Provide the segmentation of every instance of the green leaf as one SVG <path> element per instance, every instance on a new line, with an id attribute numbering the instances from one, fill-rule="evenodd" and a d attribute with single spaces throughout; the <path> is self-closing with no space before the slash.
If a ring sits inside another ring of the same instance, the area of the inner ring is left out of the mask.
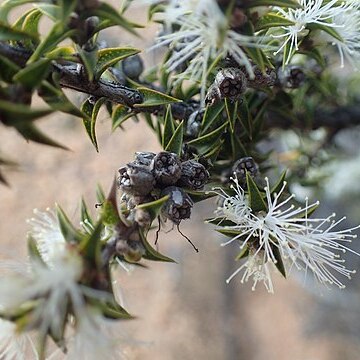
<path id="1" fill-rule="evenodd" d="M 85 201 L 83 197 L 81 200 L 80 208 L 81 220 L 84 223 L 89 223 L 92 225 L 94 225 L 94 222 L 91 216 Z"/>
<path id="2" fill-rule="evenodd" d="M 66 113 L 79 117 L 83 118 L 85 115 L 74 105 L 70 101 L 66 96 L 62 90 L 55 87 L 48 82 L 47 81 L 43 81 L 38 91 L 39 96 L 54 110 L 60 111 Z"/>
<path id="3" fill-rule="evenodd" d="M 267 29 L 272 28 L 270 27 L 290 26 L 295 24 L 291 21 L 285 18 L 279 14 L 269 12 L 261 17 L 260 18 L 259 20 L 256 24 L 256 31 Z"/>
<path id="4" fill-rule="evenodd" d="M 247 245 L 243 246 L 243 247 L 238 254 L 235 259 L 237 261 L 241 260 L 243 258 L 247 257 L 249 254 L 249 247 Z"/>
<path id="5" fill-rule="evenodd" d="M 253 131 L 252 126 L 252 120 L 253 122 L 252 116 L 249 110 L 247 101 L 244 98 L 244 100 L 240 105 L 238 111 L 239 119 L 244 129 L 250 140 L 252 139 L 252 135 Z"/>
<path id="6" fill-rule="evenodd" d="M 176 102 L 182 102 L 182 101 L 168 95 L 162 93 L 155 90 L 143 87 L 140 87 L 136 89 L 142 94 L 144 100 L 141 104 L 136 104 L 132 107 L 137 108 L 150 107 L 164 105 L 170 104 Z"/>
<path id="7" fill-rule="evenodd" d="M 163 206 L 169 198 L 169 194 L 157 200 L 150 202 L 141 204 L 137 206 L 136 205 L 136 209 L 146 210 L 150 215 L 151 219 L 151 222 L 155 220 L 158 217 Z"/>
<path id="8" fill-rule="evenodd" d="M 228 125 L 228 121 L 224 122 L 221 126 L 209 133 L 199 137 L 196 139 L 189 141 L 188 144 L 197 148 L 198 149 L 200 154 L 203 154 L 210 150 L 215 146 L 216 146 L 222 135 L 226 129 Z"/>
<path id="9" fill-rule="evenodd" d="M 97 152 L 98 152 L 98 146 L 96 138 L 96 134 L 95 130 L 96 120 L 101 106 L 102 106 L 106 99 L 104 98 L 99 98 L 93 105 L 88 99 L 83 103 L 81 107 L 81 111 L 87 116 L 83 118 L 83 123 L 92 143 L 94 146 Z"/>
<path id="10" fill-rule="evenodd" d="M 113 131 L 119 127 L 121 127 L 124 122 L 129 119 L 135 115 L 135 113 L 130 111 L 129 113 L 129 107 L 119 104 L 113 108 L 111 118 L 112 116 L 112 129 Z"/>
<path id="11" fill-rule="evenodd" d="M 56 205 L 56 213 L 59 224 L 61 231 L 62 234 L 66 242 L 73 243 L 79 243 L 83 240 L 84 236 L 75 228 L 68 218 L 66 214 L 59 205 Z"/>
<path id="12" fill-rule="evenodd" d="M 75 9 L 77 5 L 77 1 L 71 0 L 60 0 L 59 3 L 61 11 L 61 19 L 64 25 L 65 24 L 67 23 L 67 20 L 70 15 Z"/>
<path id="13" fill-rule="evenodd" d="M 22 83 L 27 90 L 32 90 L 38 87 L 42 81 L 44 79 L 48 76 L 50 69 L 51 63 L 50 59 L 43 58 L 29 65 L 22 69 L 14 76 L 14 81 Z"/>
<path id="14" fill-rule="evenodd" d="M 30 259 L 45 265 L 45 263 L 38 248 L 36 240 L 29 234 L 28 237 L 27 241 L 28 249 L 28 253 L 30 257 Z"/>
<path id="15" fill-rule="evenodd" d="M 0 79 L 4 80 L 6 82 L 12 82 L 13 76 L 18 72 L 20 68 L 14 63 L 10 60 L 0 55 Z"/>
<path id="16" fill-rule="evenodd" d="M 59 17 L 59 15 L 61 12 L 61 10 L 59 6 L 58 5 L 43 3 L 39 3 L 41 4 L 35 4 L 35 7 L 45 15 L 55 22 L 56 22 Z"/>
<path id="17" fill-rule="evenodd" d="M 84 257 L 88 261 L 99 269 L 101 265 L 101 236 L 103 229 L 103 224 L 100 220 L 95 226 L 93 232 L 82 240 L 80 244 L 80 250 Z"/>
<path id="18" fill-rule="evenodd" d="M 171 262 L 175 263 L 176 262 L 172 259 L 160 253 L 153 248 L 151 246 L 148 242 L 145 235 L 141 229 L 139 231 L 141 237 L 141 241 L 145 249 L 145 254 L 143 258 L 155 261 Z"/>
<path id="19" fill-rule="evenodd" d="M 38 60 L 42 56 L 46 53 L 52 50 L 62 41 L 70 37 L 75 34 L 76 30 L 67 30 L 63 28 L 63 24 L 61 22 L 57 22 L 52 28 L 48 34 L 40 43 L 34 52 L 28 60 L 28 64 L 32 63 Z"/>
<path id="20" fill-rule="evenodd" d="M 200 202 L 207 199 L 217 196 L 218 195 L 214 192 L 201 191 L 185 190 L 186 193 L 190 196 L 191 200 L 195 203 Z"/>
<path id="21" fill-rule="evenodd" d="M 344 40 L 334 27 L 327 26 L 322 24 L 312 23 L 311 24 L 307 24 L 307 28 L 308 28 L 311 30 L 321 30 L 327 33 L 331 36 L 337 40 L 341 42 L 344 42 Z"/>
<path id="22" fill-rule="evenodd" d="M 202 135 L 206 133 L 210 129 L 214 126 L 215 126 L 219 123 L 223 122 L 222 115 L 225 106 L 224 102 L 219 102 L 211 106 L 207 106 L 204 114 L 201 126 L 201 130 L 200 134 Z"/>
<path id="23" fill-rule="evenodd" d="M 237 115 L 238 105 L 238 101 L 234 102 L 232 102 L 227 99 L 225 99 L 225 107 L 228 119 L 230 126 L 231 132 L 234 132 L 235 124 L 236 119 L 238 114 Z"/>
<path id="24" fill-rule="evenodd" d="M 127 47 L 117 48 L 110 48 L 102 49 L 98 51 L 98 57 L 95 69 L 95 79 L 99 79 L 103 72 L 108 68 L 114 65 L 121 60 L 136 54 L 140 52 L 140 50 L 135 48 Z"/>
<path id="25" fill-rule="evenodd" d="M 22 104 L 16 104 L 9 101 L 0 100 L 0 108 L 1 116 L 6 119 L 6 124 L 13 125 L 30 121 L 46 116 L 54 111 L 50 109 L 33 109 L 29 106 Z"/>
<path id="26" fill-rule="evenodd" d="M 119 223 L 120 219 L 117 211 L 114 207 L 113 203 L 112 202 L 108 200 L 104 200 L 101 204 L 100 210 L 99 212 L 101 216 L 104 225 L 109 226 L 113 226 Z"/>
<path id="27" fill-rule="evenodd" d="M 216 229 L 216 231 L 228 237 L 233 238 L 239 235 L 241 235 L 241 231 L 236 229 L 224 227 L 225 228 L 220 228 Z M 240 236 L 239 237 L 240 239 Z"/>
<path id="28" fill-rule="evenodd" d="M 247 3 L 246 3 L 245 7 L 252 8 L 250 7 L 267 6 L 277 6 L 285 8 L 295 8 L 293 9 L 300 8 L 300 7 L 299 3 L 295 0 L 252 0 Z"/>
<path id="29" fill-rule="evenodd" d="M 270 190 L 271 195 L 278 194 L 279 192 L 283 186 L 284 182 L 286 178 L 286 174 L 287 172 L 288 171 L 284 170 L 281 175 L 279 179 L 275 185 L 271 188 L 271 192 Z"/>
<path id="30" fill-rule="evenodd" d="M 15 7 L 29 3 L 34 3 L 41 0 L 4 0 L 0 5 L 0 21 L 6 22 L 7 20 L 8 13 Z"/>
<path id="31" fill-rule="evenodd" d="M 273 246 L 272 250 L 275 258 L 276 260 L 275 265 L 279 271 L 283 276 L 286 280 L 286 271 L 281 255 L 278 247 L 277 246 Z"/>
<path id="32" fill-rule="evenodd" d="M 248 172 L 247 171 L 246 175 L 248 194 L 249 192 L 249 204 L 253 212 L 266 211 L 267 211 L 267 206 L 263 198 L 261 193 L 258 188 L 256 184 Z"/>
<path id="33" fill-rule="evenodd" d="M 98 59 L 98 51 L 97 47 L 90 51 L 85 50 L 81 47 L 80 46 L 76 46 L 76 47 L 81 59 L 87 74 L 88 79 L 89 81 L 93 81 L 95 76 L 96 66 Z"/>
<path id="34" fill-rule="evenodd" d="M 109 294 L 104 294 L 104 299 L 98 298 L 92 298 L 90 299 L 90 303 L 94 305 L 95 307 L 100 309 L 103 315 L 107 318 L 115 320 L 118 320 L 123 319 L 121 320 L 133 319 L 133 316 L 132 316 L 122 307 L 117 303 L 115 299 L 109 299 L 113 295 L 106 296 Z"/>
<path id="35" fill-rule="evenodd" d="M 40 10 L 37 9 L 33 9 L 32 11 L 27 14 L 22 25 L 22 30 L 27 33 L 34 35 L 34 37 L 38 38 L 39 37 L 39 33 L 38 28 L 40 20 L 43 14 L 42 14 Z"/>
<path id="36" fill-rule="evenodd" d="M 60 148 L 64 150 L 68 150 L 69 149 L 65 146 L 53 140 L 46 135 L 37 128 L 31 123 L 17 123 L 15 126 L 17 130 L 26 140 L 36 142 L 41 144 L 55 147 Z"/>
<path id="37" fill-rule="evenodd" d="M 110 23 L 108 23 L 106 27 L 111 26 L 112 26 L 112 24 L 120 26 L 134 35 L 138 35 L 134 29 L 135 25 L 136 27 L 140 27 L 139 25 L 130 23 L 132 22 L 127 21 L 127 19 L 122 16 L 117 10 L 108 4 L 103 2 L 99 6 L 94 9 L 92 9 L 92 14 L 98 16 L 102 18 L 110 21 Z"/>
<path id="38" fill-rule="evenodd" d="M 29 40 L 37 40 L 37 37 L 30 33 L 28 33 L 24 31 L 12 28 L 6 24 L 1 22 L 0 23 L 0 41 L 7 41 L 11 40 L 16 41 L 31 39 Z"/>
<path id="39" fill-rule="evenodd" d="M 102 188 L 100 184 L 98 184 L 96 190 L 96 198 L 98 202 L 98 203 L 102 204 L 106 199 L 106 197 L 103 189 Z"/>
<path id="40" fill-rule="evenodd" d="M 168 143 L 165 148 L 165 151 L 173 152 L 179 156 L 181 155 L 182 148 L 183 142 L 183 133 L 184 121 L 182 121 L 178 126 L 175 131 L 173 135 Z"/>
<path id="41" fill-rule="evenodd" d="M 162 140 L 162 147 L 165 148 L 166 146 L 170 141 L 175 131 L 174 122 L 170 104 L 169 106 L 168 104 L 167 109 L 165 116 L 163 133 Z"/>

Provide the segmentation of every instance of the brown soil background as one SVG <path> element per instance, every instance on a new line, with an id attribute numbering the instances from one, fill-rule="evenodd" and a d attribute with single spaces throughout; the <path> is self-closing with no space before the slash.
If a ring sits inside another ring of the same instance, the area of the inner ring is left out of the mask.
<path id="1" fill-rule="evenodd" d="M 275 295 L 269 295 L 260 285 L 255 293 L 251 291 L 251 286 L 241 284 L 238 277 L 229 285 L 225 285 L 225 279 L 237 266 L 232 260 L 237 250 L 236 246 L 224 248 L 220 247 L 221 238 L 207 225 L 201 220 L 210 215 L 214 205 L 211 201 L 195 208 L 191 220 L 183 223 L 182 230 L 200 247 L 200 254 L 195 253 L 185 240 L 174 231 L 160 236 L 160 251 L 177 260 L 178 264 L 148 263 L 149 269 L 137 269 L 130 275 L 121 270 L 116 273 L 116 278 L 121 287 L 126 308 L 138 319 L 119 324 L 119 330 L 132 340 L 127 344 L 128 359 L 187 360 L 197 359 L 252 360 L 333 360 L 360 359 L 359 348 L 341 337 L 321 334 L 308 336 L 304 329 L 313 313 L 316 300 L 295 281 L 274 276 Z M 41 128 L 72 150 L 64 151 L 26 142 L 13 131 L 2 127 L 0 133 L 0 145 L 3 152 L 20 163 L 19 169 L 6 174 L 12 187 L 0 187 L 0 257 L 5 258 L 16 258 L 25 259 L 27 225 L 25 220 L 32 216 L 33 208 L 44 209 L 58 203 L 77 221 L 80 197 L 84 196 L 89 204 L 95 204 L 95 184 L 100 183 L 108 190 L 115 173 L 119 167 L 132 159 L 135 151 L 156 151 L 160 149 L 154 136 L 143 122 L 136 124 L 131 120 L 125 124 L 125 131 L 118 130 L 111 135 L 111 119 L 102 112 L 97 125 L 97 130 L 100 153 L 96 153 L 82 127 L 81 121 L 62 114 L 56 114 L 38 122 Z M 134 39 L 121 31 L 112 29 L 105 35 L 111 39 L 111 45 L 129 44 L 143 48 L 149 45 L 149 41 Z M 133 20 L 147 23 L 143 9 L 136 9 L 128 16 Z M 151 38 L 155 31 L 154 26 L 142 31 L 143 36 Z M 153 55 L 145 54 L 148 64 L 154 60 Z M 333 296 L 325 290 L 324 296 Z M 71 94 L 76 101 L 78 95 Z M 44 32 L 48 28 L 44 22 Z"/>

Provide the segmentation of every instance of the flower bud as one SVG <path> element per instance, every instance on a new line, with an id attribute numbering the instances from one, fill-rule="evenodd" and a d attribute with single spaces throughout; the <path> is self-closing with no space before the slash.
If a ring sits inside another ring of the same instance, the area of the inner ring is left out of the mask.
<path id="1" fill-rule="evenodd" d="M 193 205 L 193 201 L 191 199 L 182 189 L 175 186 L 171 186 L 164 189 L 161 194 L 162 197 L 168 195 L 169 195 L 169 198 L 165 204 L 162 209 L 162 215 L 170 220 L 177 225 L 180 225 L 181 220 L 190 218 L 191 214 L 191 209 Z"/>
<path id="2" fill-rule="evenodd" d="M 200 190 L 203 188 L 209 177 L 209 173 L 203 165 L 198 162 L 194 160 L 189 160 L 181 163 L 181 177 L 178 183 L 179 185 L 183 186 L 192 190 Z"/>
<path id="3" fill-rule="evenodd" d="M 150 168 L 153 173 L 156 180 L 157 184 L 163 186 L 167 186 L 175 184 L 180 178 L 181 174 L 181 163 L 177 155 L 174 153 L 164 151 L 157 154 L 153 159 L 151 163 Z"/>
<path id="4" fill-rule="evenodd" d="M 189 116 L 189 117 L 186 124 L 186 128 L 185 132 L 188 137 L 195 138 L 198 136 L 200 129 L 203 117 L 205 110 L 203 109 L 199 109 L 195 111 Z"/>
<path id="5" fill-rule="evenodd" d="M 128 78 L 137 80 L 142 73 L 144 69 L 144 65 L 142 60 L 140 56 L 136 54 L 130 57 L 124 59 L 121 63 L 122 69 L 124 73 Z"/>
<path id="6" fill-rule="evenodd" d="M 155 180 L 153 175 L 149 169 L 143 166 L 132 163 L 129 163 L 128 165 L 119 169 L 119 173 L 118 184 L 119 188 L 126 193 L 138 196 L 143 196 L 149 194 L 153 189 L 155 184 Z"/>
<path id="7" fill-rule="evenodd" d="M 134 219 L 137 224 L 141 227 L 149 227 L 151 224 L 151 217 L 148 211 L 147 211 L 143 209 L 135 209 L 135 214 Z"/>
<path id="8" fill-rule="evenodd" d="M 246 186 L 246 173 L 248 172 L 252 178 L 256 177 L 258 174 L 258 166 L 255 162 L 252 157 L 243 157 L 245 158 L 241 158 L 235 162 L 232 168 L 232 172 L 235 173 L 240 185 L 245 186 Z"/>

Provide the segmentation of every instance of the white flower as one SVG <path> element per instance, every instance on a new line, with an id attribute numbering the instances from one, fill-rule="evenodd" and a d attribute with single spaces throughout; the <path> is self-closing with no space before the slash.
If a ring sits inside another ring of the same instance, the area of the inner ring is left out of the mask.
<path id="1" fill-rule="evenodd" d="M 27 220 L 31 227 L 29 234 L 36 242 L 37 247 L 43 259 L 46 263 L 51 264 L 52 260 L 56 257 L 61 253 L 65 252 L 66 242 L 60 228 L 59 222 L 55 213 L 54 210 L 47 208 L 45 212 L 39 211 L 38 209 L 34 209 L 35 217 Z"/>
<path id="2" fill-rule="evenodd" d="M 89 360 L 110 359 L 118 360 L 123 359 L 123 353 L 119 345 L 121 342 L 119 336 L 112 336 L 110 333 L 111 320 L 105 320 L 103 316 L 94 309 L 88 307 L 79 318 L 75 326 L 74 334 L 68 341 L 68 349 L 67 360 L 73 360 L 84 359 Z"/>
<path id="3" fill-rule="evenodd" d="M 232 221 L 234 225 L 222 227 L 225 229 L 234 231 L 236 235 L 222 245 L 227 245 L 237 240 L 241 242 L 240 249 L 243 251 L 248 249 L 249 255 L 247 262 L 238 269 L 228 280 L 229 281 L 242 270 L 246 269 L 241 281 L 247 281 L 252 277 L 255 286 L 261 280 L 269 292 L 273 292 L 269 265 L 278 263 L 280 255 L 290 270 L 293 266 L 306 272 L 310 270 L 319 282 L 325 285 L 336 284 L 340 289 L 345 286 L 336 276 L 340 274 L 348 278 L 355 272 L 347 269 L 344 265 L 344 261 L 339 255 L 348 250 L 359 255 L 345 246 L 343 242 L 349 242 L 357 236 L 351 232 L 359 227 L 343 230 L 336 230 L 336 228 L 345 218 L 336 221 L 332 220 L 334 215 L 324 218 L 309 218 L 308 213 L 316 208 L 320 204 L 317 202 L 309 205 L 307 199 L 304 207 L 296 207 L 288 204 L 295 195 L 289 196 L 283 200 L 286 183 L 284 183 L 278 194 L 271 195 L 268 179 L 265 179 L 267 184 L 265 188 L 267 211 L 253 212 L 249 207 L 248 201 L 235 177 L 234 181 L 236 196 L 230 196 L 223 193 L 224 203 L 216 212 L 218 218 Z"/>
<path id="4" fill-rule="evenodd" d="M 309 24 L 319 24 L 328 27 L 338 27 L 338 25 L 331 22 L 331 20 L 337 13 L 343 9 L 344 4 L 338 5 L 338 0 L 333 0 L 326 2 L 323 0 L 298 0 L 299 5 L 300 7 L 295 9 L 291 8 L 285 9 L 278 7 L 274 7 L 284 18 L 294 23 L 294 25 L 282 26 L 283 34 L 273 34 L 273 38 L 283 39 L 283 42 L 279 49 L 273 54 L 276 55 L 284 50 L 285 46 L 289 45 L 288 55 L 284 62 L 288 64 L 291 58 L 294 49 L 299 50 L 299 38 L 307 34 L 306 27 Z"/>
<path id="5" fill-rule="evenodd" d="M 28 359 L 27 354 L 33 353 L 32 359 L 39 359 L 33 343 L 29 335 L 18 332 L 15 324 L 9 321 L 4 320 L 0 319 L 0 359 L 5 360 L 24 360 Z"/>
<path id="6" fill-rule="evenodd" d="M 238 64 L 245 66 L 250 76 L 254 75 L 251 63 L 242 47 L 265 47 L 257 37 L 240 34 L 229 28 L 229 21 L 219 7 L 215 0 L 207 0 L 204 2 L 199 1 L 197 7 L 189 13 L 177 18 L 174 23 L 181 28 L 178 30 L 158 37 L 158 44 L 154 47 L 165 46 L 170 46 L 173 51 L 171 55 L 165 64 L 169 72 L 172 71 L 189 60 L 189 65 L 178 77 L 179 81 L 186 79 L 190 79 L 194 81 L 199 81 L 201 85 L 201 99 L 204 100 L 206 89 L 206 84 L 209 68 L 215 59 L 219 60 L 227 55 L 231 55 Z"/>
<path id="7" fill-rule="evenodd" d="M 50 329 L 54 333 L 58 333 L 63 320 L 63 316 L 70 301 L 75 314 L 81 311 L 84 306 L 84 287 L 79 284 L 79 280 L 82 275 L 83 269 L 82 259 L 71 251 L 67 251 L 67 253 L 60 256 L 52 261 L 52 267 L 48 266 L 38 261 L 33 261 L 31 271 L 26 275 L 15 274 L 11 276 L 4 277 L 0 283 L 0 306 L 3 307 L 5 313 L 10 313 L 29 301 L 37 299 L 32 310 L 31 323 L 29 326 L 33 325 L 37 327 L 41 333 L 45 333 Z"/>
<path id="8" fill-rule="evenodd" d="M 360 2 L 356 0 L 347 1 L 346 6 L 342 11 L 335 13 L 332 19 L 332 22 L 337 25 L 336 30 L 343 40 L 341 41 L 338 39 L 332 37 L 331 40 L 332 44 L 336 46 L 340 54 L 341 66 L 342 68 L 344 65 L 344 59 L 350 62 L 354 67 L 358 67 L 360 63 Z"/>

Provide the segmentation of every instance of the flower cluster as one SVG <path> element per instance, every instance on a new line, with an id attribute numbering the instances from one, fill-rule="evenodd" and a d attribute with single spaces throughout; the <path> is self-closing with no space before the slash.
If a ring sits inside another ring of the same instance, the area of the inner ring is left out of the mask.
<path id="1" fill-rule="evenodd" d="M 279 7 L 273 8 L 282 16 L 293 24 L 281 27 L 282 32 L 272 34 L 272 37 L 282 40 L 280 46 L 274 54 L 276 55 L 281 52 L 287 47 L 286 56 L 284 60 L 285 65 L 289 63 L 294 52 L 299 50 L 299 44 L 304 37 L 308 34 L 312 26 L 316 29 L 323 30 L 322 35 L 329 42 L 337 46 L 341 59 L 341 65 L 344 66 L 344 56 L 354 64 L 353 56 L 360 57 L 359 43 L 360 29 L 360 5 L 358 1 L 350 0 L 340 2 L 336 0 L 327 1 L 321 0 L 298 0 L 299 7 L 286 9 Z"/>
<path id="2" fill-rule="evenodd" d="M 35 210 L 35 217 L 28 221 L 31 226 L 29 233 L 30 263 L 26 266 L 4 266 L 8 271 L 2 278 L 0 285 L 0 357 L 5 360 L 22 359 L 44 359 L 46 352 L 47 337 L 51 337 L 60 348 L 55 352 L 67 352 L 66 359 L 77 359 L 81 357 L 94 360 L 99 358 L 116 359 L 122 358 L 122 352 L 119 346 L 119 339 L 110 336 L 111 318 L 128 318 L 129 316 L 116 302 L 112 292 L 111 279 L 106 276 L 101 267 L 95 265 L 89 251 L 89 239 L 95 242 L 97 230 L 89 222 L 87 231 L 78 231 L 66 224 L 63 213 L 59 210 L 57 214 L 48 208 L 45 213 Z M 37 347 L 33 344 L 32 332 L 41 340 Z M 102 242 L 103 235 L 96 241 Z"/>
<path id="3" fill-rule="evenodd" d="M 204 100 L 207 86 L 207 79 L 209 70 L 212 66 L 212 63 L 224 58 L 229 55 L 234 59 L 239 66 L 244 66 L 250 77 L 254 76 L 252 64 L 246 54 L 245 47 L 256 48 L 269 47 L 262 44 L 262 38 L 261 38 L 240 33 L 232 28 L 227 17 L 220 8 L 216 0 L 208 0 L 204 1 L 193 1 L 197 5 L 187 6 L 180 5 L 174 9 L 183 9 L 181 16 L 176 16 L 172 25 L 177 27 L 178 30 L 159 35 L 155 47 L 170 46 L 171 54 L 167 60 L 165 65 L 169 71 L 179 70 L 182 65 L 187 64 L 177 77 L 179 81 L 186 79 L 197 81 L 201 84 L 201 99 Z"/>
<path id="4" fill-rule="evenodd" d="M 304 207 L 297 207 L 289 204 L 295 195 L 285 196 L 286 181 L 277 192 L 271 191 L 267 177 L 265 180 L 267 185 L 264 189 L 264 196 L 258 191 L 259 199 L 265 196 L 262 202 L 262 210 L 253 211 L 250 202 L 251 192 L 247 195 L 239 184 L 238 180 L 234 176 L 232 188 L 236 195 L 229 195 L 223 191 L 217 191 L 223 200 L 221 205 L 216 212 L 220 223 L 226 221 L 226 226 L 221 227 L 219 231 L 232 237 L 223 246 L 239 240 L 241 252 L 239 258 L 248 256 L 246 262 L 241 266 L 228 278 L 228 282 L 236 275 L 244 270 L 241 281 L 245 282 L 252 278 L 254 290 L 258 282 L 263 282 L 268 292 L 273 292 L 273 287 L 270 269 L 274 264 L 283 273 L 294 268 L 306 272 L 311 271 L 319 282 L 325 285 L 337 285 L 340 289 L 345 287 L 342 281 L 336 275 L 342 275 L 349 279 L 355 271 L 349 270 L 345 267 L 341 254 L 347 251 L 360 255 L 347 247 L 345 244 L 357 236 L 352 232 L 359 227 L 342 230 L 337 230 L 338 225 L 346 218 L 334 221 L 334 213 L 326 218 L 310 218 L 309 215 L 320 203 L 309 204 L 307 199 Z"/>

